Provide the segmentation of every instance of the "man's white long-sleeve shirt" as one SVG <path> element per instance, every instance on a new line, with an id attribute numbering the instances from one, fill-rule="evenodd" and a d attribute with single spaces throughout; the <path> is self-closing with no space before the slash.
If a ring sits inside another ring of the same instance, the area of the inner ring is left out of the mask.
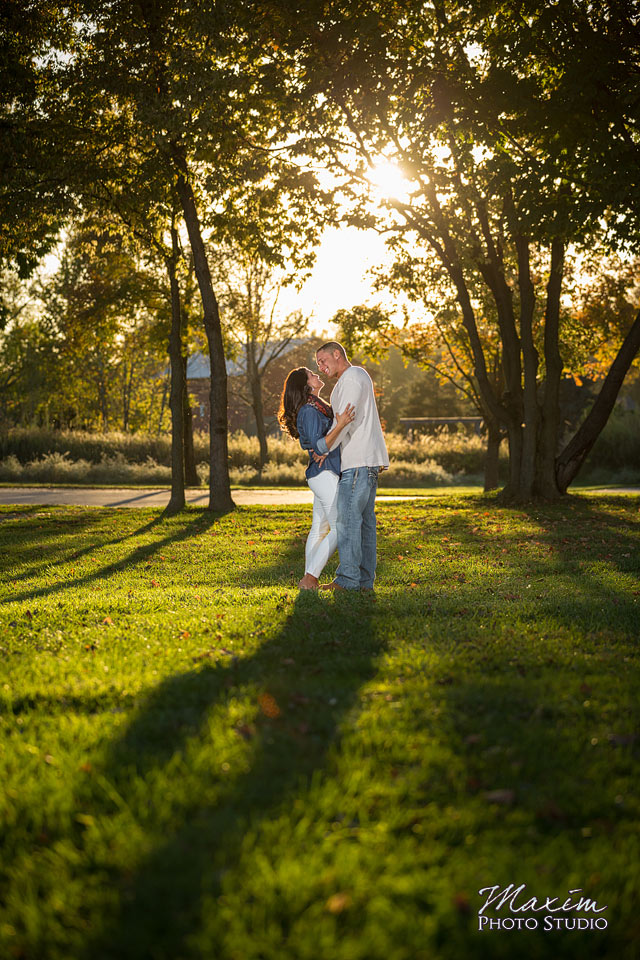
<path id="1" fill-rule="evenodd" d="M 339 378 L 332 392 L 330 400 L 334 412 L 343 412 L 349 402 L 355 407 L 355 419 L 343 428 L 332 448 L 340 444 L 341 448 L 341 470 L 364 466 L 389 466 L 389 459 L 376 404 L 372 380 L 364 368 L 351 365 Z M 324 436 L 316 445 L 322 453 L 329 451 Z M 336 426 L 335 418 L 331 429 Z"/>

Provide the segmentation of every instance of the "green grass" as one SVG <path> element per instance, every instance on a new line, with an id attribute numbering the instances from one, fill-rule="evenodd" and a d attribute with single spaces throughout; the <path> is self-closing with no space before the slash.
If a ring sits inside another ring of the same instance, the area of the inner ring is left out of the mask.
<path id="1" fill-rule="evenodd" d="M 0 768 L 3 850 L 0 878 L 0 957 L 39 960 L 188 960 L 462 960 L 466 958 L 636 958 L 640 861 L 638 658 L 640 529 L 637 498 L 583 495 L 558 506 L 499 510 L 493 498 L 447 495 L 421 503 L 380 505 L 377 596 L 298 594 L 309 508 L 244 508 L 221 518 L 193 508 L 169 520 L 156 511 L 50 507 L 0 508 L 1 611 L 0 628 Z M 607 930 L 478 932 L 479 888 L 526 883 L 528 896 L 561 898 L 574 887 L 606 907 Z"/>

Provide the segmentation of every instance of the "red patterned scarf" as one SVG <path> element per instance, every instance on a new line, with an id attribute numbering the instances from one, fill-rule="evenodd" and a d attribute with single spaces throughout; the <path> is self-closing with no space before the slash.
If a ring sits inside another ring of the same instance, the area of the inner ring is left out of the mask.
<path id="1" fill-rule="evenodd" d="M 333 411 L 331 406 L 319 397 L 314 395 L 309 395 L 306 402 L 316 408 L 321 413 L 328 418 L 332 420 L 334 416 Z"/>

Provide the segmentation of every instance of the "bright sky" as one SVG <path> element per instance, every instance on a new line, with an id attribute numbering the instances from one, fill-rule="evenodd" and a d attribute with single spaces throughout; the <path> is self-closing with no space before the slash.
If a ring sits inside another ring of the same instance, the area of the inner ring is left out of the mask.
<path id="1" fill-rule="evenodd" d="M 346 226 L 326 230 L 317 252 L 317 259 L 311 275 L 299 292 L 292 286 L 282 288 L 278 301 L 279 313 L 283 316 L 298 309 L 311 318 L 310 329 L 319 332 L 333 332 L 330 321 L 336 311 L 342 308 L 348 309 L 359 304 L 390 303 L 388 297 L 373 290 L 371 277 L 367 277 L 367 270 L 384 263 L 388 256 L 383 239 L 373 231 L 365 231 Z M 53 273 L 60 265 L 57 253 L 45 258 L 44 267 L 47 274 Z"/>
<path id="2" fill-rule="evenodd" d="M 343 226 L 326 230 L 317 253 L 316 264 L 310 277 L 299 292 L 292 287 L 282 289 L 279 300 L 279 306 L 283 315 L 298 308 L 311 317 L 311 328 L 319 332 L 331 332 L 330 321 L 337 310 L 365 303 L 370 304 L 384 302 L 384 296 L 373 291 L 371 278 L 367 276 L 367 271 L 385 262 L 388 256 L 383 239 L 373 231 L 362 231 L 353 227 Z"/>
<path id="3" fill-rule="evenodd" d="M 335 330 L 330 322 L 336 311 L 342 308 L 348 309 L 361 304 L 381 304 L 391 313 L 401 304 L 383 292 L 378 293 L 373 288 L 370 270 L 389 262 L 389 255 L 383 238 L 373 230 L 359 230 L 354 227 L 341 226 L 325 231 L 317 255 L 316 263 L 312 274 L 299 292 L 287 287 L 280 293 L 279 308 L 284 315 L 299 308 L 311 318 L 310 327 L 314 332 L 334 334 Z M 401 171 L 393 164 L 383 160 L 372 169 L 369 177 L 374 200 L 395 197 L 406 200 L 410 186 Z"/>

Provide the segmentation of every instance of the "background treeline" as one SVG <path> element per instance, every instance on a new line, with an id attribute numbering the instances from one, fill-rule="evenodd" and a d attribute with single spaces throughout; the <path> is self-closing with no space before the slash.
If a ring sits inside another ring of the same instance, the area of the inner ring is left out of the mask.
<path id="1" fill-rule="evenodd" d="M 9 269 L 0 274 L 0 291 L 4 328 L 0 335 L 3 361 L 0 400 L 0 482 L 115 483 L 168 483 L 171 478 L 170 372 L 165 351 L 171 317 L 169 294 L 162 273 L 128 248 L 121 235 L 95 220 L 76 224 L 48 266 L 25 281 Z M 416 325 L 407 333 L 378 308 L 356 307 L 339 311 L 334 324 L 357 361 L 366 364 L 374 379 L 381 418 L 387 431 L 394 470 L 382 479 L 385 486 L 482 482 L 486 477 L 486 431 L 481 438 L 450 430 L 409 443 L 400 418 L 474 416 L 483 414 L 467 391 L 445 343 L 416 344 Z M 226 285 L 224 350 L 234 372 L 228 381 L 228 422 L 245 422 L 247 436 L 237 430 L 229 436 L 228 464 L 232 483 L 302 483 L 305 457 L 296 445 L 282 437 L 276 418 L 279 394 L 286 370 L 300 364 L 312 365 L 317 338 L 309 335 L 307 317 L 271 318 L 268 329 L 263 325 L 269 299 L 259 305 L 252 324 L 242 304 L 242 265 L 229 258 L 219 274 Z M 579 475 L 583 482 L 636 482 L 640 477 L 640 380 L 634 368 L 620 392 L 616 409 Z M 627 295 L 635 274 L 627 264 L 612 293 L 599 280 L 565 309 L 569 324 L 587 299 L 602 350 L 610 317 L 632 309 Z M 560 391 L 561 418 L 567 436 L 578 426 L 593 400 L 604 364 L 597 354 L 582 359 L 583 376 L 564 376 Z M 186 373 L 189 350 L 206 358 L 207 345 L 199 330 L 193 264 L 188 259 L 181 278 L 184 322 L 183 361 Z M 206 482 L 209 442 L 204 432 L 193 431 L 194 396 L 186 395 L 186 425 L 192 436 L 190 484 Z M 257 365 L 257 388 L 250 383 L 247 346 L 257 351 L 269 343 L 269 362 Z M 498 483 L 507 480 L 507 444 L 500 443 L 496 459 Z M 273 277 L 268 270 L 262 276 L 260 292 L 275 296 Z M 244 283 L 256 296 L 255 270 Z"/>

